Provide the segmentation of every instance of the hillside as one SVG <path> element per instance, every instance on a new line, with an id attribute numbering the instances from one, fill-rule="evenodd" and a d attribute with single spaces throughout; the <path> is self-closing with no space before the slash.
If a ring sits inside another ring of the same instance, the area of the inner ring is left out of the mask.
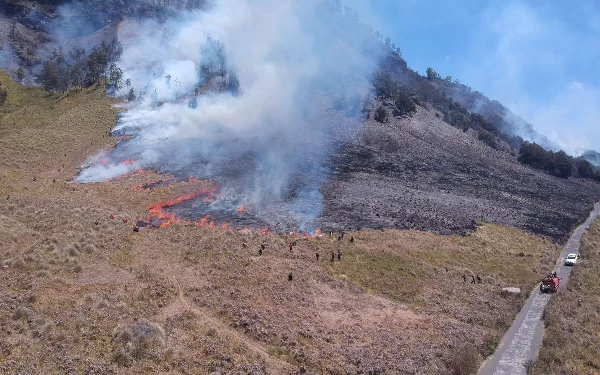
<path id="1" fill-rule="evenodd" d="M 184 224 L 132 232 L 132 223 L 147 216 L 150 204 L 204 188 L 207 181 L 175 182 L 146 191 L 138 186 L 169 177 L 146 171 L 106 183 L 80 184 L 70 183 L 89 154 L 115 144 L 107 135 L 117 116 L 102 88 L 95 86 L 63 96 L 48 95 L 39 89 L 20 87 L 0 72 L 0 78 L 9 91 L 9 103 L 0 109 L 0 217 L 4 224 L 0 230 L 3 241 L 0 263 L 4 287 L 0 293 L 0 368 L 2 373 L 209 373 L 213 372 L 270 374 L 387 373 L 442 374 L 476 368 L 479 362 L 492 351 L 524 299 L 500 294 L 499 287 L 517 286 L 530 291 L 540 275 L 550 271 L 559 248 L 549 240 L 495 225 L 482 225 L 470 236 L 445 236 L 414 230 L 364 230 L 347 232 L 340 242 L 336 236 L 280 235 Z M 257 251 L 263 241 L 268 244 L 261 257 Z M 291 253 L 287 245 L 292 241 L 297 243 Z M 470 284 L 479 275 L 482 282 Z M 338 261 L 338 248 L 344 253 Z"/>
<path id="2" fill-rule="evenodd" d="M 296 8 L 277 0 L 265 0 L 237 10 L 207 7 L 205 1 L 16 1 L 0 2 L 0 83 L 7 96 L 0 108 L 0 259 L 0 337 L 0 373 L 178 374 L 472 374 L 491 353 L 541 276 L 553 270 L 561 243 L 600 198 L 600 184 L 586 177 L 567 158 L 565 179 L 520 163 L 521 139 L 512 135 L 505 108 L 456 82 L 421 76 L 411 70 L 398 49 L 336 1 L 288 2 L 316 7 Z M 179 10 L 200 10 L 194 17 L 174 17 Z M 517 296 L 501 292 L 502 287 L 520 287 Z M 257 28 L 257 15 L 278 15 L 264 18 Z"/>

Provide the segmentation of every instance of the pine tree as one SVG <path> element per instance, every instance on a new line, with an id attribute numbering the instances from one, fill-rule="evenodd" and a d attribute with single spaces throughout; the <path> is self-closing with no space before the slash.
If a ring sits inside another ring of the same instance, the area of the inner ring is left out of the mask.
<path id="1" fill-rule="evenodd" d="M 131 102 L 135 101 L 136 100 L 136 96 L 133 88 L 131 88 L 128 95 L 128 101 Z"/>

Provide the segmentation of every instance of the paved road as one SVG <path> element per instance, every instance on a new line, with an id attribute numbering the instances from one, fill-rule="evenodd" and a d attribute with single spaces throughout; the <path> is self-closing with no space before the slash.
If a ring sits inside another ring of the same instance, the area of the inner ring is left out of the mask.
<path id="1" fill-rule="evenodd" d="M 543 338 L 543 322 L 541 318 L 545 307 L 550 297 L 550 294 L 540 294 L 537 288 L 517 316 L 511 327 L 505 334 L 495 353 L 484 365 L 478 373 L 480 375 L 526 375 L 525 363 L 531 359 L 535 359 Z M 596 203 L 593 210 L 587 220 L 576 229 L 565 246 L 557 263 L 556 273 L 560 278 L 560 289 L 565 286 L 571 273 L 572 267 L 563 266 L 567 253 L 577 253 L 579 248 L 582 235 L 596 217 L 600 216 L 600 203 Z"/>

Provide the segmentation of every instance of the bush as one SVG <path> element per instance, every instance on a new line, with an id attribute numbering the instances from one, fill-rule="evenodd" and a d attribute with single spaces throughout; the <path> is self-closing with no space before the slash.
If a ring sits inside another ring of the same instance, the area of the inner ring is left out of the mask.
<path id="1" fill-rule="evenodd" d="M 480 131 L 478 135 L 478 139 L 492 148 L 497 149 L 498 147 L 498 143 L 497 143 L 495 138 L 493 135 L 486 131 Z"/>
<path id="2" fill-rule="evenodd" d="M 8 96 L 8 92 L 3 86 L 2 88 L 2 84 L 0 81 L 0 106 L 2 106 L 6 101 Z"/>
<path id="3" fill-rule="evenodd" d="M 396 95 L 395 102 L 395 107 L 393 113 L 394 116 L 408 116 L 416 112 L 416 108 L 415 99 L 409 94 L 405 92 L 400 92 Z"/>
<path id="4" fill-rule="evenodd" d="M 453 356 L 447 363 L 449 374 L 454 375 L 468 375 L 475 374 L 478 369 L 478 357 L 476 352 L 473 348 L 469 348 L 465 347 L 455 352 Z"/>
<path id="5" fill-rule="evenodd" d="M 126 367 L 131 365 L 134 360 L 138 360 L 146 358 L 156 360 L 160 356 L 165 344 L 165 333 L 162 327 L 158 324 L 149 322 L 143 318 L 138 321 L 130 324 L 120 325 L 116 327 L 112 334 L 113 354 L 113 361 L 120 366 Z"/>
<path id="6" fill-rule="evenodd" d="M 388 113 L 386 109 L 381 105 L 380 105 L 375 112 L 374 119 L 379 122 L 382 123 L 384 123 L 388 121 Z"/>

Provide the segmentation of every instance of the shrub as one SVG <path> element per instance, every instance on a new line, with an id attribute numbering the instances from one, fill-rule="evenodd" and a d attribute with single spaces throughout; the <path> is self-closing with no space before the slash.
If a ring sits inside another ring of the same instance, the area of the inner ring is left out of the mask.
<path id="1" fill-rule="evenodd" d="M 455 352 L 451 359 L 447 363 L 449 374 L 454 375 L 468 375 L 475 374 L 478 368 L 478 357 L 476 351 L 472 348 L 465 347 Z"/>
<path id="2" fill-rule="evenodd" d="M 127 367 L 131 365 L 134 360 L 138 360 L 146 358 L 156 360 L 162 353 L 165 343 L 165 333 L 163 329 L 159 324 L 150 322 L 144 319 L 141 319 L 136 322 L 117 326 L 113 332 L 112 336 L 113 352 L 113 361 L 120 366 Z"/>
<path id="3" fill-rule="evenodd" d="M 381 105 L 380 105 L 375 112 L 374 119 L 379 122 L 382 123 L 384 123 L 388 121 L 388 113 L 386 109 Z"/>
<path id="4" fill-rule="evenodd" d="M 0 106 L 2 106 L 6 101 L 8 96 L 8 92 L 3 86 L 2 88 L 2 84 L 0 81 Z"/>

